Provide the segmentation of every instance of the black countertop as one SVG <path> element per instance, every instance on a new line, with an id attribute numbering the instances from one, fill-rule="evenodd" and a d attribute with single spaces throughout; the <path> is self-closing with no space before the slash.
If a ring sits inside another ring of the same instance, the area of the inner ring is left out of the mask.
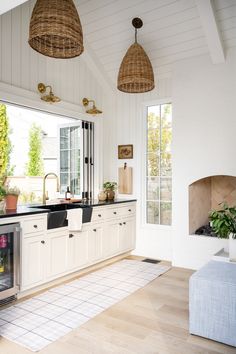
<path id="1" fill-rule="evenodd" d="M 36 205 L 35 204 L 33 208 L 29 205 L 27 206 L 18 206 L 16 210 L 0 210 L 0 218 L 6 218 L 20 216 L 32 215 L 35 214 L 47 213 L 50 211 L 47 209 L 40 209 L 40 205 Z M 123 203 L 134 202 L 137 200 L 135 199 L 129 199 L 131 200 L 123 199 L 115 199 L 117 200 L 109 201 L 104 201 L 92 200 L 86 201 L 79 203 L 72 203 L 75 205 L 88 206 L 88 207 L 105 206 Z M 42 204 L 41 206 L 45 208 L 45 205 Z M 53 206 L 57 203 L 52 203 Z M 62 203 L 58 203 L 56 204 L 60 204 Z"/>

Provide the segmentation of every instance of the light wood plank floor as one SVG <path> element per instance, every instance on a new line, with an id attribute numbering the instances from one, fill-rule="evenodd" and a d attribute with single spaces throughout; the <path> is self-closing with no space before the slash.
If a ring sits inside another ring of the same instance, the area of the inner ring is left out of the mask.
<path id="1" fill-rule="evenodd" d="M 192 272 L 188 270 L 179 268 L 172 268 L 172 269 L 146 286 L 104 312 L 77 329 L 52 344 L 41 351 L 40 354 L 155 354 L 236 354 L 236 348 L 231 347 L 212 341 L 194 336 L 189 335 L 188 330 L 188 280 Z M 28 354 L 32 352 L 0 337 L 0 354 Z"/>

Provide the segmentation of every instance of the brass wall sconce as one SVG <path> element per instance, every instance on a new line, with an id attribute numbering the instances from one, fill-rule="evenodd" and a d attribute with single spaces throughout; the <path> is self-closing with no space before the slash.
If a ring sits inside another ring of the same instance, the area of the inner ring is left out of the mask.
<path id="1" fill-rule="evenodd" d="M 96 104 L 95 106 L 95 101 L 93 100 L 91 100 L 87 98 L 83 98 L 82 102 L 84 107 L 87 107 L 91 101 L 93 104 L 93 105 L 91 109 L 87 109 L 86 112 L 86 113 L 94 115 L 99 114 L 103 113 L 102 112 L 101 110 L 97 109 Z"/>
<path id="2" fill-rule="evenodd" d="M 39 83 L 38 86 L 38 90 L 41 94 L 41 100 L 52 104 L 53 103 L 60 102 L 61 100 L 61 99 L 53 94 L 52 87 L 49 85 L 46 86 L 45 84 L 41 83 Z M 49 87 L 49 92 L 47 95 L 46 91 Z"/>

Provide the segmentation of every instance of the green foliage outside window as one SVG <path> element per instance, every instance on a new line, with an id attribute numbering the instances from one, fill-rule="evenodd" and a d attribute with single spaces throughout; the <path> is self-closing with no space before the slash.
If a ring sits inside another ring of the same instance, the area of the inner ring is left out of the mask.
<path id="1" fill-rule="evenodd" d="M 14 169 L 15 168 L 10 166 L 10 155 L 12 151 L 12 145 L 9 137 L 10 133 L 9 125 L 9 121 L 7 116 L 6 107 L 4 104 L 0 104 L 0 183 L 2 184 L 4 181 L 5 177 L 13 174 Z"/>
<path id="2" fill-rule="evenodd" d="M 37 124 L 32 124 L 32 125 L 29 132 L 29 150 L 28 157 L 29 159 L 26 168 L 26 175 L 31 176 L 42 176 L 44 172 L 43 171 L 42 149 L 42 131 L 41 127 L 36 125 Z"/>

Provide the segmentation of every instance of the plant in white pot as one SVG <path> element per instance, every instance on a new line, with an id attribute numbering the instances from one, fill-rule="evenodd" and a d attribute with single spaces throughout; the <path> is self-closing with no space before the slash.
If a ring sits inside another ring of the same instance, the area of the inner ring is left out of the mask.
<path id="1" fill-rule="evenodd" d="M 223 207 L 219 210 L 214 210 L 210 212 L 210 216 L 209 217 L 211 222 L 211 226 L 216 235 L 220 238 L 230 239 L 229 240 L 229 256 L 230 260 L 236 262 L 236 206 L 229 207 L 226 203 L 221 203 Z"/>

